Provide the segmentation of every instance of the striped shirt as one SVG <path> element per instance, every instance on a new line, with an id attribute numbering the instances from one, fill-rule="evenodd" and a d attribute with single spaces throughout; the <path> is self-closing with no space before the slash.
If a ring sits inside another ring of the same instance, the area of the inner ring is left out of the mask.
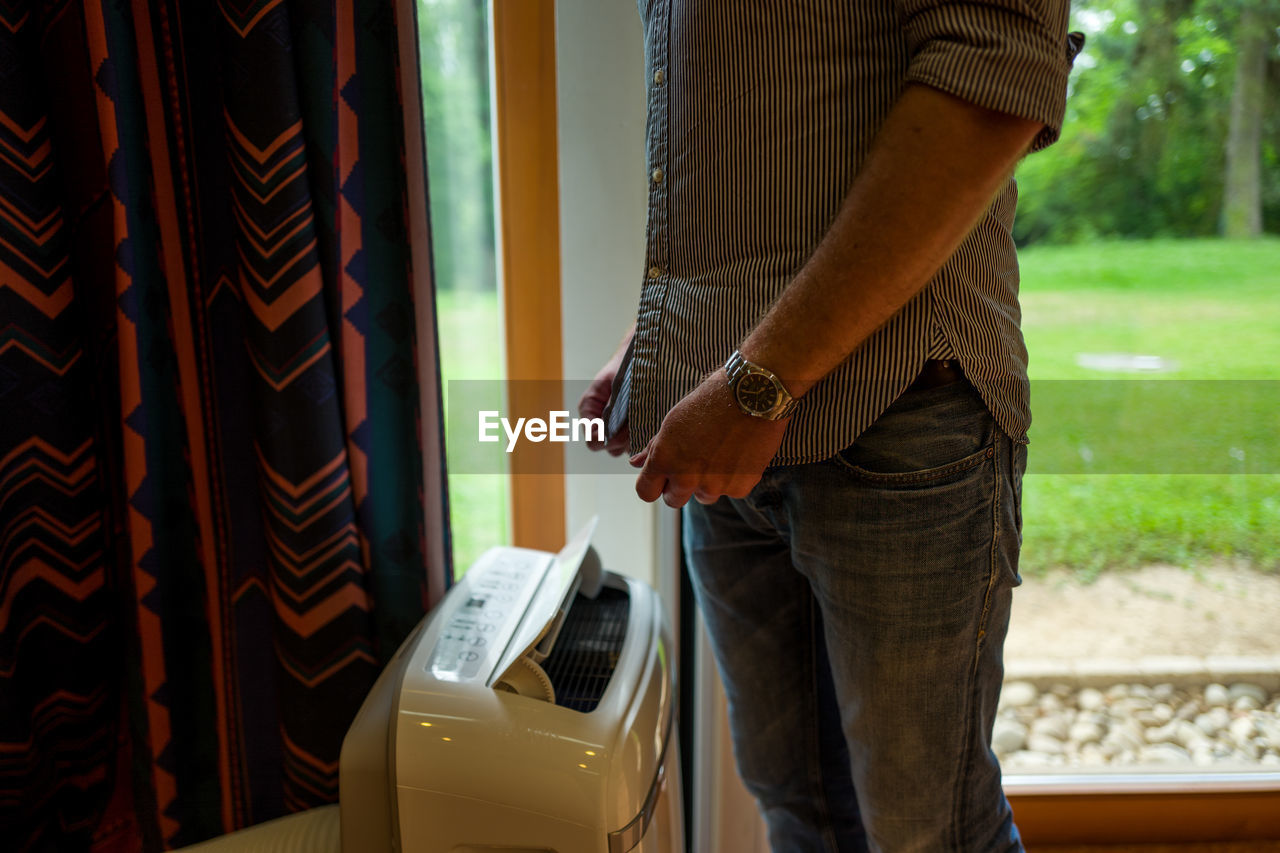
<path id="1" fill-rule="evenodd" d="M 1067 75 L 1078 43 L 1066 33 L 1068 0 L 985 0 L 968 3 L 920 0 L 638 0 L 644 27 L 648 100 L 647 138 L 648 208 L 645 270 L 635 333 L 616 394 L 628 420 L 632 453 L 646 446 L 670 408 L 727 359 L 806 262 L 834 219 L 878 129 L 906 81 L 924 83 L 982 106 L 1045 123 L 1034 149 L 1054 141 L 1063 117 Z M 924 289 L 803 398 L 773 464 L 793 464 L 825 459 L 848 445 L 906 388 L 930 358 L 956 358 L 1006 433 L 1023 441 L 1030 421 L 1025 349 L 1019 326 L 1018 269 L 1011 233 L 1017 189 L 1011 179 L 960 247 Z"/>

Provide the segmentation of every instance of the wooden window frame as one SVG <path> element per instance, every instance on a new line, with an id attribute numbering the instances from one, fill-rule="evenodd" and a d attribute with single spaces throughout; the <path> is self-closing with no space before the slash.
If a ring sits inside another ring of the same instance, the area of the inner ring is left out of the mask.
<path id="1" fill-rule="evenodd" d="M 493 0 L 491 10 L 494 64 L 494 147 L 497 169 L 501 273 L 500 293 L 505 333 L 507 406 L 513 416 L 541 416 L 561 406 L 560 391 L 563 372 L 555 33 L 554 0 Z M 525 441 L 511 454 L 510 501 L 512 545 L 556 551 L 564 544 L 566 523 L 563 445 L 548 443 L 532 445 Z"/>
<path id="2" fill-rule="evenodd" d="M 1006 777 L 1005 790 L 1024 840 L 1030 845 L 1065 844 L 1175 843 L 1280 840 L 1280 774 L 1266 772 L 1210 773 L 1171 770 L 1167 773 L 1149 772 L 1134 774 L 1103 772 L 1088 775 L 1063 773 Z"/>

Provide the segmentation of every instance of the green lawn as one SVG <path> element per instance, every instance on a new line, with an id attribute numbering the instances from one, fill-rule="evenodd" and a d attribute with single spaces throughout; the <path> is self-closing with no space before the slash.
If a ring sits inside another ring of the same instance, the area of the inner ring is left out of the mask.
<path id="1" fill-rule="evenodd" d="M 1024 492 L 1024 571 L 1066 566 L 1089 578 L 1101 570 L 1159 561 L 1188 566 L 1225 557 L 1243 559 L 1266 571 L 1280 569 L 1280 476 L 1273 474 L 1036 474 L 1038 451 L 1043 469 L 1064 470 L 1056 461 L 1055 415 L 1071 404 L 1069 393 L 1089 388 L 1079 381 L 1058 383 L 1052 380 L 1133 379 L 1135 374 L 1091 370 L 1076 363 L 1078 354 L 1126 353 L 1161 357 L 1172 368 L 1157 375 L 1160 380 L 1273 380 L 1280 377 L 1280 240 L 1244 243 L 1200 240 L 1032 248 L 1022 252 L 1022 300 L 1036 415 Z M 1251 433 L 1250 462 L 1265 457 L 1260 470 L 1274 471 L 1276 413 L 1268 383 L 1179 383 L 1197 389 L 1198 399 L 1228 398 L 1235 406 L 1171 409 L 1136 413 L 1151 430 L 1146 444 L 1137 433 L 1126 444 L 1135 456 L 1152 455 L 1151 445 L 1184 436 L 1189 423 L 1218 420 L 1224 435 Z M 1201 462 L 1156 457 L 1191 469 Z M 1047 398 L 1045 407 L 1036 405 L 1037 395 Z M 1127 470 L 1124 459 L 1110 469 Z M 1258 435 L 1259 424 L 1272 427 Z"/>
<path id="2" fill-rule="evenodd" d="M 467 442 L 453 440 L 446 433 L 446 451 L 448 464 L 454 570 L 459 577 L 485 549 L 494 545 L 507 543 L 509 535 L 507 477 L 499 475 L 463 472 L 471 468 L 465 455 L 467 448 L 474 447 L 474 436 Z M 446 410 L 448 406 L 450 380 L 496 380 L 502 377 L 502 353 L 497 301 L 495 293 L 441 292 L 437 301 L 442 375 Z"/>
<path id="3" fill-rule="evenodd" d="M 1106 404 L 1130 432 L 1103 430 L 1080 413 L 1087 405 L 1127 385 L 1087 386 L 1081 380 L 1132 379 L 1138 374 L 1090 369 L 1077 363 L 1079 355 L 1119 353 L 1160 357 L 1169 369 L 1153 376 L 1161 380 L 1280 379 L 1280 240 L 1245 243 L 1199 240 L 1031 248 L 1022 253 L 1022 300 L 1036 415 L 1024 492 L 1024 573 L 1065 566 L 1088 578 L 1103 570 L 1160 561 L 1188 566 L 1225 557 L 1245 560 L 1265 570 L 1280 570 L 1280 474 L 1053 473 L 1079 467 L 1079 443 L 1089 443 L 1110 462 L 1095 464 L 1105 470 L 1158 470 L 1167 461 L 1178 470 L 1198 470 L 1176 443 L 1194 423 L 1218 423 L 1229 440 L 1239 419 L 1240 441 L 1211 449 L 1215 470 L 1236 470 L 1225 454 L 1248 448 L 1247 465 L 1272 471 L 1280 469 L 1280 424 L 1269 402 L 1269 384 L 1255 383 L 1246 387 L 1265 390 L 1239 405 L 1241 383 L 1179 383 L 1196 390 L 1193 396 L 1136 394 L 1129 403 Z M 443 293 L 440 297 L 442 366 L 447 379 L 496 379 L 502 369 L 494 296 Z M 456 569 L 463 571 L 484 548 L 507 539 L 505 477 L 482 474 L 450 475 Z M 1238 402 L 1233 407 L 1196 405 L 1216 394 Z M 1110 436 L 1116 447 L 1102 447 Z"/>
<path id="4" fill-rule="evenodd" d="M 1180 368 L 1169 375 L 1182 379 L 1280 379 L 1280 240 L 1239 243 L 1210 240 L 1186 240 L 1033 248 L 1021 252 L 1023 324 L 1031 356 L 1030 371 L 1033 379 L 1089 379 L 1126 374 L 1090 371 L 1075 365 L 1076 353 L 1128 352 L 1158 355 L 1177 362 Z"/>

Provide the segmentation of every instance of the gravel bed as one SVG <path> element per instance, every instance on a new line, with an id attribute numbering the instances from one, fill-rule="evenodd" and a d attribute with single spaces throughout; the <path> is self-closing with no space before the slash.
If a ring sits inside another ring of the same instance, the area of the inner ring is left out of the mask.
<path id="1" fill-rule="evenodd" d="M 1189 769 L 1228 765 L 1238 770 L 1242 762 L 1268 770 L 1280 770 L 1280 697 L 1253 683 L 1210 684 L 1202 688 L 1178 687 L 1172 684 L 1116 684 L 1105 689 L 1057 684 L 1043 691 L 1027 680 L 1005 683 L 993 732 L 993 748 L 1006 771 L 1031 771 L 1045 768 L 1136 767 L 1182 765 Z"/>

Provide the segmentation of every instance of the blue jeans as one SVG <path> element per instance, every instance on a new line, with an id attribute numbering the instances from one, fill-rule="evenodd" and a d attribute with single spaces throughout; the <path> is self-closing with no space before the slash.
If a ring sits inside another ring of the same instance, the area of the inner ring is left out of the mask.
<path id="1" fill-rule="evenodd" d="M 694 587 L 727 692 L 735 755 L 740 774 L 761 808 L 776 853 L 816 851 L 884 851 L 888 853 L 985 853 L 1023 850 L 989 742 L 1003 675 L 1002 655 L 1021 536 L 1020 498 L 1026 448 L 1004 436 L 969 383 L 962 382 L 904 394 L 851 448 L 822 463 L 769 469 L 748 497 L 685 507 L 685 547 Z"/>

